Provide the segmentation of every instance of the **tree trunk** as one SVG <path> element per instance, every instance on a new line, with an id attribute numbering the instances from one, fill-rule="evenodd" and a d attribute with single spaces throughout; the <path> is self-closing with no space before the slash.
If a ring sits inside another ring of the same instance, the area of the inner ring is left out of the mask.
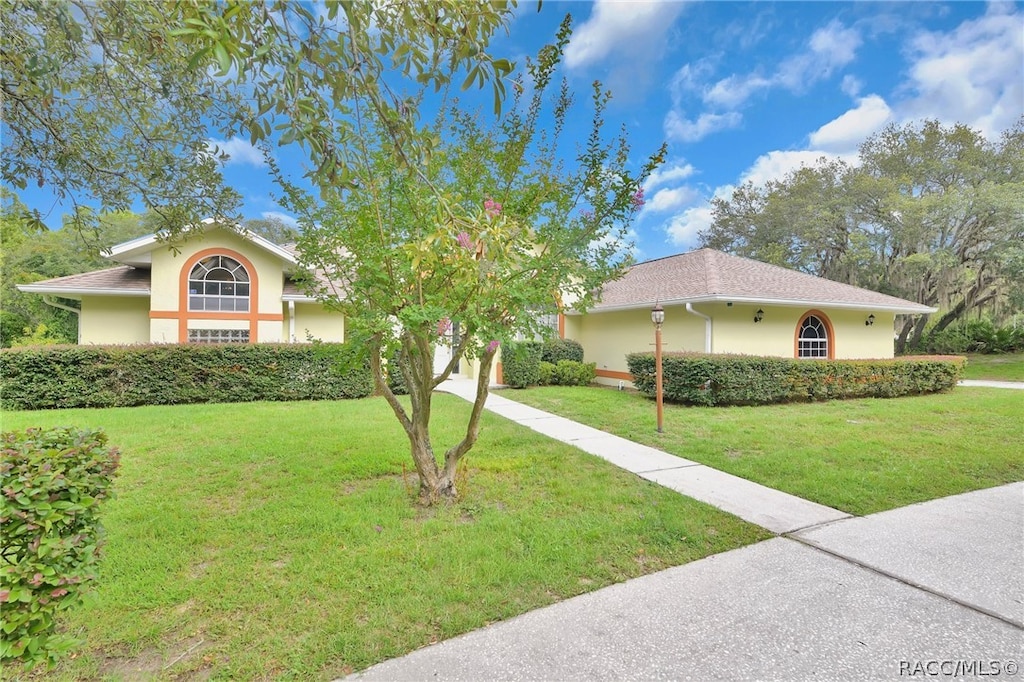
<path id="1" fill-rule="evenodd" d="M 428 506 L 457 499 L 456 475 L 460 461 L 476 442 L 479 431 L 479 422 L 489 390 L 489 375 L 496 349 L 484 352 L 480 359 L 477 393 L 463 439 L 445 453 L 443 466 L 437 461 L 430 435 L 431 403 L 434 389 L 449 376 L 458 359 L 463 355 L 471 330 L 467 331 L 446 370 L 438 377 L 433 376 L 433 359 L 430 342 L 426 337 L 415 337 L 408 333 L 402 336 L 403 351 L 400 369 L 408 387 L 411 409 L 407 411 L 391 390 L 384 376 L 380 355 L 380 338 L 376 338 L 371 348 L 370 362 L 378 392 L 385 397 L 405 431 L 410 443 L 410 453 L 415 465 L 420 482 L 419 503 Z"/>

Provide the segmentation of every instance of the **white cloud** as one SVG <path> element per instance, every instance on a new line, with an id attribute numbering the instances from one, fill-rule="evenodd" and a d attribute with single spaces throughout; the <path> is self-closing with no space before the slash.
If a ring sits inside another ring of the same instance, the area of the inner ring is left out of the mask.
<path id="1" fill-rule="evenodd" d="M 298 223 L 297 219 L 290 215 L 285 213 L 273 211 L 265 211 L 261 213 L 262 218 L 269 220 L 276 220 L 293 229 L 298 228 Z"/>
<path id="2" fill-rule="evenodd" d="M 694 168 L 691 164 L 679 162 L 669 167 L 661 167 L 653 171 L 644 182 L 643 187 L 645 191 L 649 191 L 655 188 L 689 178 L 696 172 Z"/>
<path id="3" fill-rule="evenodd" d="M 716 131 L 737 127 L 742 122 L 742 116 L 737 112 L 727 112 L 722 114 L 706 112 L 702 114 L 695 120 L 689 120 L 674 108 L 667 113 L 664 123 L 664 131 L 670 141 L 693 142 L 699 140 Z"/>
<path id="4" fill-rule="evenodd" d="M 961 122 L 979 130 L 989 138 L 1010 127 L 1024 112 L 1024 13 L 1008 11 L 1006 6 L 991 3 L 985 16 L 961 24 L 951 33 L 922 32 L 911 41 L 909 50 L 914 62 L 909 71 L 910 77 L 904 88 L 911 96 L 897 108 L 904 119 L 935 118 L 945 123 Z"/>
<path id="5" fill-rule="evenodd" d="M 565 63 L 569 70 L 597 62 L 616 52 L 621 52 L 630 55 L 649 50 L 655 45 L 659 45 L 679 14 L 685 9 L 685 2 L 669 2 L 598 0 L 594 3 L 590 17 L 576 29 L 565 51 Z"/>
<path id="6" fill-rule="evenodd" d="M 813 147 L 839 153 L 855 151 L 867 137 L 878 131 L 892 119 L 892 110 L 880 96 L 872 94 L 860 99 L 856 108 L 851 109 L 835 119 L 824 125 L 810 135 L 810 142 Z"/>
<path id="7" fill-rule="evenodd" d="M 713 221 L 711 205 L 708 203 L 703 205 L 690 208 L 666 222 L 665 229 L 670 241 L 675 245 L 689 249 L 697 244 L 699 232 L 708 229 Z"/>
<path id="8" fill-rule="evenodd" d="M 672 188 L 663 188 L 656 192 L 652 198 L 645 203 L 644 210 L 648 210 L 651 212 L 662 212 L 679 209 L 691 203 L 699 197 L 699 193 L 696 189 L 686 186 Z"/>
<path id="9" fill-rule="evenodd" d="M 844 75 L 841 85 L 842 92 L 852 98 L 858 96 L 862 90 L 863 84 L 859 79 L 851 74 Z"/>
<path id="10" fill-rule="evenodd" d="M 773 84 L 782 86 L 793 92 L 802 92 L 810 85 L 830 77 L 839 68 L 853 61 L 862 42 L 858 29 L 844 27 L 840 22 L 834 20 L 825 27 L 816 31 L 809 40 L 808 49 L 785 60 L 779 67 L 772 79 Z"/>
<path id="11" fill-rule="evenodd" d="M 718 81 L 704 94 L 703 99 L 705 103 L 711 104 L 730 109 L 740 106 L 756 91 L 768 88 L 772 85 L 772 81 L 757 75 L 740 76 L 734 75 Z"/>
<path id="12" fill-rule="evenodd" d="M 791 172 L 801 167 L 814 165 L 820 158 L 825 157 L 837 158 L 837 155 L 827 154 L 819 150 L 779 151 L 775 150 L 762 155 L 756 159 L 753 165 L 744 172 L 740 179 L 740 183 L 752 182 L 756 185 L 762 185 L 771 180 L 777 180 L 781 179 Z"/>
<path id="13" fill-rule="evenodd" d="M 236 164 L 249 164 L 260 168 L 267 164 L 262 153 L 259 149 L 240 137 L 236 137 L 226 141 L 214 139 L 207 140 L 207 149 L 211 154 L 217 151 L 228 156 L 225 165 Z"/>

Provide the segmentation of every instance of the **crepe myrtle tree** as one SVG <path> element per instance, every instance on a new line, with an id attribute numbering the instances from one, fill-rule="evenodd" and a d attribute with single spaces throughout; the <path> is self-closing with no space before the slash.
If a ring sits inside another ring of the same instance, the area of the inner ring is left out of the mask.
<path id="1" fill-rule="evenodd" d="M 409 164 L 409 150 L 391 134 L 391 121 L 371 107 L 355 106 L 360 138 L 352 157 L 353 190 L 317 201 L 283 178 L 291 208 L 299 214 L 303 232 L 298 245 L 306 266 L 321 272 L 333 285 L 313 288 L 326 307 L 345 313 L 348 333 L 366 350 L 378 391 L 384 396 L 408 437 L 420 484 L 420 500 L 427 504 L 456 498 L 456 467 L 477 440 L 492 364 L 501 344 L 521 334 L 529 337 L 546 332 L 537 314 L 558 311 L 562 301 L 572 301 L 574 309 L 585 310 L 597 289 L 623 268 L 626 227 L 643 203 L 642 182 L 664 157 L 664 147 L 630 173 L 628 145 L 623 133 L 606 140 L 603 116 L 610 95 L 594 83 L 589 136 L 575 148 L 574 158 L 563 159 L 561 150 L 574 147 L 562 139 L 567 123 L 583 121 L 565 82 L 552 89 L 553 76 L 571 33 L 567 16 L 554 44 L 544 47 L 515 80 L 511 108 L 499 119 L 466 113 L 457 105 L 444 108 L 423 134 L 434 139 L 431 155 Z M 463 435 L 437 456 L 430 429 L 433 392 L 464 358 L 479 360 L 476 395 Z M 456 321 L 461 331 L 444 371 L 434 374 L 433 352 Z M 401 372 L 409 393 L 408 406 L 389 387 L 387 372 Z"/>

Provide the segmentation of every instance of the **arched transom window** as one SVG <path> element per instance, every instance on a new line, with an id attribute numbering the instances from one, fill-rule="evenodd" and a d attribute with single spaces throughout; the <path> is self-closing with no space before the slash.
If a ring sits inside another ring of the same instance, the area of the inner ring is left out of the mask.
<path id="1" fill-rule="evenodd" d="M 827 325 L 817 316 L 812 314 L 806 316 L 801 323 L 799 328 L 797 348 L 797 357 L 802 358 L 829 358 L 829 337 Z"/>
<path id="2" fill-rule="evenodd" d="M 244 266 L 235 259 L 220 255 L 206 256 L 194 266 L 189 276 L 189 311 L 215 311 L 248 312 L 250 304 L 250 277 Z"/>

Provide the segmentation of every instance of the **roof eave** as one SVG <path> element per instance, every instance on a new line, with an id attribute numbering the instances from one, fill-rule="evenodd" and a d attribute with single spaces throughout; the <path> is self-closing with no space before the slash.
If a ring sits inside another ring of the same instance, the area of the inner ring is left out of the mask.
<path id="1" fill-rule="evenodd" d="M 67 298 L 79 298 L 84 295 L 122 296 L 127 297 L 139 297 L 152 295 L 150 289 L 141 290 L 131 289 L 93 288 L 55 286 L 45 286 L 29 284 L 15 285 L 19 291 L 27 293 L 34 293 L 55 295 Z"/>
<path id="2" fill-rule="evenodd" d="M 130 265 L 143 265 L 151 263 L 149 254 L 161 240 L 162 232 L 141 237 L 113 246 L 105 257 L 118 262 Z M 298 265 L 298 260 L 291 252 L 238 224 L 231 226 L 222 226 L 292 265 Z M 220 225 L 211 219 L 204 219 L 203 224 L 203 230 Z"/>
<path id="3" fill-rule="evenodd" d="M 666 306 L 687 304 L 728 302 L 789 307 L 817 307 L 837 309 L 892 312 L 898 314 L 929 314 L 937 312 L 937 308 L 912 303 L 905 305 L 850 302 L 831 302 L 796 299 L 773 299 L 762 297 L 714 295 L 676 299 L 639 302 L 635 303 L 597 308 L 593 308 L 588 312 L 595 313 L 643 309 L 648 309 L 656 303 Z M 581 314 L 571 310 L 568 314 Z"/>

